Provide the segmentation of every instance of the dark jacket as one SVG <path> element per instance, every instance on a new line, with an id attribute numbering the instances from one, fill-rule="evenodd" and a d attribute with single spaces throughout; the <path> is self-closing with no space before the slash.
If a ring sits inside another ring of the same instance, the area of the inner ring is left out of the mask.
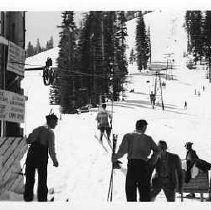
<path id="1" fill-rule="evenodd" d="M 167 188 L 172 188 L 176 189 L 178 187 L 179 190 L 181 190 L 183 185 L 183 173 L 181 165 L 181 161 L 178 155 L 171 153 L 167 152 L 167 181 Z M 161 158 L 159 157 L 155 166 L 156 172 L 152 179 L 153 179 L 152 182 L 156 180 L 160 186 L 161 182 Z M 177 181 L 178 179 L 178 183 Z"/>
<path id="2" fill-rule="evenodd" d="M 196 167 L 205 172 L 206 171 L 210 170 L 211 166 L 211 164 L 208 162 L 204 160 L 200 159 L 199 158 L 196 153 L 195 150 L 191 149 L 187 152 L 186 157 L 186 161 L 187 169 L 185 175 L 185 183 L 188 183 L 191 179 L 191 170 L 194 164 L 195 164 Z"/>
<path id="3" fill-rule="evenodd" d="M 191 169 L 194 164 L 196 159 L 200 159 L 199 158 L 196 153 L 195 150 L 191 149 L 189 151 L 188 149 L 186 156 L 187 166 L 187 170 Z"/>
<path id="4" fill-rule="evenodd" d="M 27 139 L 27 143 L 33 145 L 31 149 L 29 150 L 39 151 L 38 147 L 39 149 L 43 148 L 43 154 L 46 154 L 46 149 L 44 148 L 47 148 L 47 154 L 49 153 L 50 156 L 53 162 L 58 162 L 57 159 L 55 151 L 55 136 L 53 130 L 52 130 L 46 125 L 44 126 L 40 126 L 34 129 L 31 134 L 30 133 Z M 42 147 L 41 148 L 36 144 L 41 144 Z M 39 154 L 37 155 L 40 156 L 39 152 L 35 154 Z M 35 141 L 36 143 L 34 147 L 34 145 Z"/>

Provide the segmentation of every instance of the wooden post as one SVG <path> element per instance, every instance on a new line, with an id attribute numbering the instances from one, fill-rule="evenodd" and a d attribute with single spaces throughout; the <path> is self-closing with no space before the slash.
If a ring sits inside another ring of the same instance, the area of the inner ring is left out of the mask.
<path id="1" fill-rule="evenodd" d="M 200 201 L 203 202 L 203 193 L 200 193 Z"/>
<path id="2" fill-rule="evenodd" d="M 164 106 L 162 92 L 162 87 L 160 73 L 159 75 L 159 80 L 160 84 L 161 96 L 162 109 L 164 110 Z"/>
<path id="3" fill-rule="evenodd" d="M 6 71 L 6 62 L 5 60 L 6 58 L 5 49 L 6 51 L 5 46 L 2 46 L 2 90 L 5 90 L 6 80 L 6 75 L 5 77 Z M 1 137 L 7 136 L 6 135 L 6 122 L 3 120 L 1 120 Z"/>
<path id="4" fill-rule="evenodd" d="M 2 57 L 2 63 L 1 68 L 2 72 L 1 76 L 2 74 L 2 90 L 5 90 L 6 84 L 6 59 L 5 61 L 6 57 L 6 46 L 8 46 L 8 40 L 7 40 L 3 37 L 1 35 L 0 40 L 0 44 L 3 44 L 2 48 L 0 53 L 2 54 L 1 59 Z M 5 15 L 3 11 L 1 14 L 1 22 L 2 26 L 1 26 L 2 31 L 2 35 L 4 36 L 6 35 L 5 28 Z M 1 137 L 4 137 L 6 134 L 6 122 L 3 120 L 1 120 Z"/>
<path id="5" fill-rule="evenodd" d="M 210 54 L 209 56 L 209 69 L 208 67 L 209 72 L 208 76 L 209 78 L 209 82 L 211 82 L 211 66 L 210 61 L 211 63 Z"/>
<path id="6" fill-rule="evenodd" d="M 183 192 L 181 194 L 181 202 L 183 202 L 184 201 Z"/>

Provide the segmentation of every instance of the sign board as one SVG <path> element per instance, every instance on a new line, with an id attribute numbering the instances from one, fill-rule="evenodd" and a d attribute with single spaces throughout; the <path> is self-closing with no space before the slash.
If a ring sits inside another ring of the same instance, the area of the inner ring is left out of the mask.
<path id="1" fill-rule="evenodd" d="M 13 122 L 22 123 L 24 122 L 25 112 L 25 96 L 15 93 L 9 91 L 1 90 L 0 91 L 0 120 L 8 121 Z"/>
<path id="2" fill-rule="evenodd" d="M 25 50 L 11 42 L 9 42 L 8 49 L 8 53 L 7 70 L 10 71 L 11 71 L 19 75 L 24 76 L 24 70 L 25 54 Z"/>

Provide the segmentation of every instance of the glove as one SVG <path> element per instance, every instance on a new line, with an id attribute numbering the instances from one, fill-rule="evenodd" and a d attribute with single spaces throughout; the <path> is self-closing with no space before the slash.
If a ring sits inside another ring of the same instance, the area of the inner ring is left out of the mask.
<path id="1" fill-rule="evenodd" d="M 58 165 L 58 161 L 55 161 L 53 164 L 54 167 L 58 167 L 59 163 Z"/>
<path id="2" fill-rule="evenodd" d="M 122 162 L 118 160 L 115 162 L 113 162 L 113 169 L 120 169 L 121 167 Z"/>

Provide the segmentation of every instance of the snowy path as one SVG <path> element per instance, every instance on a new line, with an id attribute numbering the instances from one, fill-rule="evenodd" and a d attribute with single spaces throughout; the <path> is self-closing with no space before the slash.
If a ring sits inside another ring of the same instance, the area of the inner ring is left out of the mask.
<path id="1" fill-rule="evenodd" d="M 184 67 L 182 55 L 186 48 L 186 35 L 182 26 L 183 22 L 182 14 L 178 15 L 177 24 L 174 29 L 175 34 L 170 33 L 173 29 L 171 23 L 175 16 L 158 12 L 154 12 L 145 17 L 151 31 L 153 52 L 153 58 L 157 60 L 163 59 L 163 54 L 170 50 L 174 52 L 177 69 L 173 70 L 174 80 L 166 80 L 166 86 L 163 90 L 163 97 L 165 108 L 164 112 L 159 105 L 152 109 L 149 100 L 149 94 L 153 87 L 155 77 L 146 72 L 137 72 L 137 66 L 129 66 L 128 70 L 131 74 L 128 77 L 129 82 L 126 86 L 128 90 L 125 101 L 114 102 L 113 132 L 118 134 L 117 148 L 120 143 L 124 134 L 133 131 L 136 120 L 144 118 L 149 122 L 147 134 L 151 135 L 156 142 L 162 139 L 167 141 L 169 151 L 178 154 L 184 160 L 186 152 L 184 146 L 187 141 L 192 141 L 199 157 L 211 162 L 211 141 L 210 137 L 211 115 L 211 85 L 205 77 L 205 70 L 188 70 Z M 94 137 L 97 132 L 95 118 L 97 110 L 93 109 L 88 113 L 69 115 L 63 115 L 55 131 L 56 137 L 56 148 L 60 165 L 57 169 L 53 167 L 50 159 L 49 164 L 48 185 L 55 188 L 55 201 L 65 201 L 68 197 L 70 201 L 78 203 L 82 202 L 87 203 L 106 202 L 109 184 L 111 169 L 111 153 L 106 153 L 101 147 Z M 48 101 L 49 87 L 44 86 L 40 72 L 27 72 L 26 76 L 24 80 L 24 90 L 29 99 L 26 104 L 26 124 L 25 126 L 27 134 L 35 127 L 45 122 L 44 116 L 53 108 L 55 113 L 59 114 L 58 107 L 49 105 Z M 115 171 L 114 178 L 113 202 L 125 202 L 124 186 L 127 160 L 123 157 L 123 170 Z M 128 31 L 127 43 L 129 47 L 127 54 L 128 56 L 131 49 L 135 47 L 135 34 L 136 22 L 135 19 L 127 23 Z M 163 193 L 158 197 L 158 201 L 165 202 Z M 194 89 L 200 90 L 201 96 L 194 95 Z M 187 110 L 184 110 L 184 103 L 186 99 L 188 105 Z M 45 59 L 48 54 L 44 52 L 40 58 Z M 111 105 L 109 101 L 107 110 L 111 110 Z M 203 85 L 205 86 L 205 91 L 201 90 Z M 31 63 L 36 58 L 31 57 Z M 54 52 L 57 56 L 58 50 Z M 133 89 L 135 92 L 128 92 Z"/>
<path id="2" fill-rule="evenodd" d="M 128 92 L 126 100 L 114 103 L 114 111 L 113 132 L 118 134 L 118 146 L 121 141 L 123 135 L 127 132 L 133 131 L 136 119 L 145 118 L 149 123 L 147 133 L 153 137 L 156 142 L 162 138 L 168 142 L 169 151 L 179 154 L 183 160 L 185 157 L 185 142 L 190 141 L 194 141 L 194 147 L 201 158 L 211 161 L 210 149 L 211 143 L 209 140 L 209 127 L 211 124 L 211 117 L 210 113 L 211 101 L 209 98 L 211 94 L 211 88 L 204 76 L 204 72 L 199 70 L 197 71 L 180 70 L 178 69 L 173 71 L 177 79 L 167 81 L 166 89 L 163 91 L 165 107 L 165 111 L 162 111 L 161 107 L 157 106 L 153 110 L 149 102 L 148 87 L 144 84 L 153 76 L 147 75 L 143 76 L 143 72 L 132 76 L 131 87 L 136 91 L 132 93 Z M 89 113 L 83 113 L 79 115 L 64 115 L 56 130 L 57 136 L 57 148 L 60 165 L 58 169 L 49 166 L 49 186 L 54 186 L 56 191 L 55 200 L 64 200 L 69 197 L 73 201 L 80 202 L 80 200 L 92 202 L 97 201 L 104 202 L 107 198 L 111 166 L 110 158 L 112 153 L 106 153 L 101 147 L 94 137 L 94 133 L 98 135 L 95 118 L 97 109 L 93 110 Z M 126 156 L 123 159 L 123 170 L 115 171 L 114 180 L 114 199 L 116 202 L 125 201 L 124 188 L 126 162 Z M 205 92 L 201 91 L 201 97 L 194 95 L 194 91 L 195 85 L 192 85 L 196 79 L 206 86 Z M 184 111 L 184 100 L 188 100 L 188 109 Z M 108 103 L 108 110 L 111 110 L 111 104 Z"/>

